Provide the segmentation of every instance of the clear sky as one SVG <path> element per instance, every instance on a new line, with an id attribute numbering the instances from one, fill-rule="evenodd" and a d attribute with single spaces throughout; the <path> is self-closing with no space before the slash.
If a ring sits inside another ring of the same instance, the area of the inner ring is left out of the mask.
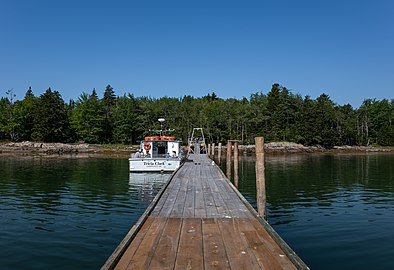
<path id="1" fill-rule="evenodd" d="M 233 1 L 225 0 L 173 1 L 169 0 L 155 1 L 43 0 L 0 0 L 0 96 L 5 96 L 6 90 L 13 89 L 17 99 L 21 99 L 30 85 L 35 95 L 40 95 L 49 87 L 60 92 L 66 102 L 70 99 L 77 99 L 82 92 L 91 92 L 95 87 L 100 97 L 108 83 L 113 87 L 117 95 L 132 93 L 137 96 L 165 97 L 180 97 L 184 95 L 203 96 L 214 91 L 221 98 L 241 98 L 260 91 L 267 94 L 273 83 L 278 83 L 291 90 L 294 94 L 309 95 L 314 98 L 325 92 L 335 102 L 341 105 L 349 103 L 358 108 L 365 98 L 394 99 L 394 0 L 287 0 Z"/>

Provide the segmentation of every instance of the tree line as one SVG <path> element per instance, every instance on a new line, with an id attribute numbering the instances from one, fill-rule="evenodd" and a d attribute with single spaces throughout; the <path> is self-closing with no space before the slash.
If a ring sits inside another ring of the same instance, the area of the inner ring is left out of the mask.
<path id="1" fill-rule="evenodd" d="M 268 93 L 256 92 L 248 98 L 237 99 L 233 98 L 223 99 L 212 93 L 202 97 L 195 97 L 188 95 L 179 98 L 169 97 L 154 98 L 148 97 L 136 97 L 132 94 L 117 96 L 111 86 L 107 85 L 101 99 L 94 88 L 90 93 L 83 92 L 76 101 L 70 100 L 67 104 L 62 98 L 60 93 L 49 88 L 41 96 L 35 96 L 31 88 L 28 89 L 23 99 L 14 101 L 15 96 L 11 90 L 6 92 L 6 97 L 0 98 L 0 140 L 22 141 L 63 142 L 71 143 L 84 141 L 88 143 L 103 144 L 115 143 L 128 144 L 136 143 L 151 132 L 149 130 L 161 128 L 157 118 L 165 118 L 167 127 L 176 130 L 174 134 L 186 143 L 189 134 L 193 127 L 202 127 L 209 142 L 225 142 L 229 139 L 237 139 L 246 144 L 253 144 L 255 136 L 264 136 L 266 141 L 287 141 L 310 145 L 321 145 L 328 148 L 338 145 L 371 145 L 394 146 L 394 99 L 388 100 L 365 99 L 359 108 L 354 108 L 350 105 L 339 105 L 333 102 L 328 95 L 322 94 L 315 99 L 297 94 L 278 84 L 274 84 Z"/>

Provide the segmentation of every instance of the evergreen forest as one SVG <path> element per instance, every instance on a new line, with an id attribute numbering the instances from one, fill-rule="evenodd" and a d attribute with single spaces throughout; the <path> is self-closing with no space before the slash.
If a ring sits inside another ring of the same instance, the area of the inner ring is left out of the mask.
<path id="1" fill-rule="evenodd" d="M 29 141 L 73 143 L 82 142 L 97 144 L 134 144 L 149 134 L 149 130 L 161 128 L 157 118 L 165 118 L 167 127 L 175 130 L 174 135 L 186 142 L 192 127 L 203 127 L 207 142 L 224 143 L 229 139 L 238 139 L 244 144 L 253 144 L 255 136 L 264 136 L 266 142 L 279 141 L 286 141 L 310 145 L 319 145 L 330 148 L 336 145 L 368 145 L 394 146 L 394 99 L 388 100 L 365 99 L 358 109 L 348 105 L 339 105 L 332 101 L 328 95 L 322 94 L 315 99 L 294 94 L 285 87 L 275 83 L 268 93 L 256 92 L 248 98 L 238 99 L 233 98 L 223 99 L 212 93 L 202 97 L 195 97 L 188 95 L 179 98 L 169 97 L 154 98 L 148 97 L 136 97 L 132 94 L 117 96 L 113 88 L 108 84 L 101 98 L 94 88 L 90 93 L 83 92 L 76 100 L 64 101 L 60 93 L 49 88 L 41 96 L 35 96 L 30 87 L 22 100 L 14 100 L 15 96 L 11 90 L 7 91 L 5 97 L 0 98 L 0 141 Z"/>

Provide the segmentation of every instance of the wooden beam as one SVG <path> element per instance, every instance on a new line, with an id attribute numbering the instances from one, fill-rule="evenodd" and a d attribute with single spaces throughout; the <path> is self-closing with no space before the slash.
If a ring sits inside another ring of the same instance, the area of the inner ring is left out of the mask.
<path id="1" fill-rule="evenodd" d="M 218 146 L 218 163 L 220 167 L 221 159 L 221 155 L 222 147 L 222 143 L 219 143 Z"/>
<path id="2" fill-rule="evenodd" d="M 238 165 L 239 161 L 238 156 L 238 141 L 235 141 L 234 144 L 234 185 L 238 188 L 239 177 L 238 170 Z"/>
<path id="3" fill-rule="evenodd" d="M 264 138 L 262 137 L 256 137 L 255 140 L 256 163 L 255 168 L 256 172 L 256 176 L 257 206 L 259 215 L 262 217 L 266 220 L 266 192 L 265 181 L 264 148 Z"/>
<path id="4" fill-rule="evenodd" d="M 227 150 L 226 167 L 226 175 L 228 179 L 231 179 L 231 160 L 232 152 L 231 154 L 232 150 L 232 141 L 230 140 L 228 140 L 227 145 Z"/>

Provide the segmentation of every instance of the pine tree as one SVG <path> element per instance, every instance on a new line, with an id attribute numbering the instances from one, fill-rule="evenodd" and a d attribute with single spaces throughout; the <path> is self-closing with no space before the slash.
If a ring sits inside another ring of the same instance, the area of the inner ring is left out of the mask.
<path id="1" fill-rule="evenodd" d="M 36 109 L 37 109 L 36 105 L 38 100 L 34 95 L 32 90 L 30 86 L 26 93 L 24 99 L 21 101 L 16 102 L 15 106 L 16 108 L 16 116 L 19 124 L 17 133 L 20 140 L 32 140 L 32 132 L 34 125 L 34 114 Z"/>
<path id="2" fill-rule="evenodd" d="M 109 85 L 107 85 L 104 93 L 102 102 L 103 102 L 105 109 L 105 141 L 109 143 L 112 139 L 113 123 L 112 115 L 112 111 L 111 111 L 115 104 L 116 98 L 115 92 L 114 92 L 113 88 Z"/>
<path id="3" fill-rule="evenodd" d="M 82 93 L 79 99 L 76 103 L 71 118 L 71 125 L 77 135 L 77 139 L 90 143 L 100 143 L 104 142 L 105 118 L 105 110 L 102 102 L 98 98 L 95 89 L 93 89 L 90 95 L 86 93 Z"/>
<path id="4" fill-rule="evenodd" d="M 35 106 L 33 118 L 32 139 L 37 141 L 52 142 L 66 142 L 69 134 L 69 126 L 66 105 L 58 91 L 52 91 L 51 88 L 48 88 L 45 93 L 40 96 Z"/>

